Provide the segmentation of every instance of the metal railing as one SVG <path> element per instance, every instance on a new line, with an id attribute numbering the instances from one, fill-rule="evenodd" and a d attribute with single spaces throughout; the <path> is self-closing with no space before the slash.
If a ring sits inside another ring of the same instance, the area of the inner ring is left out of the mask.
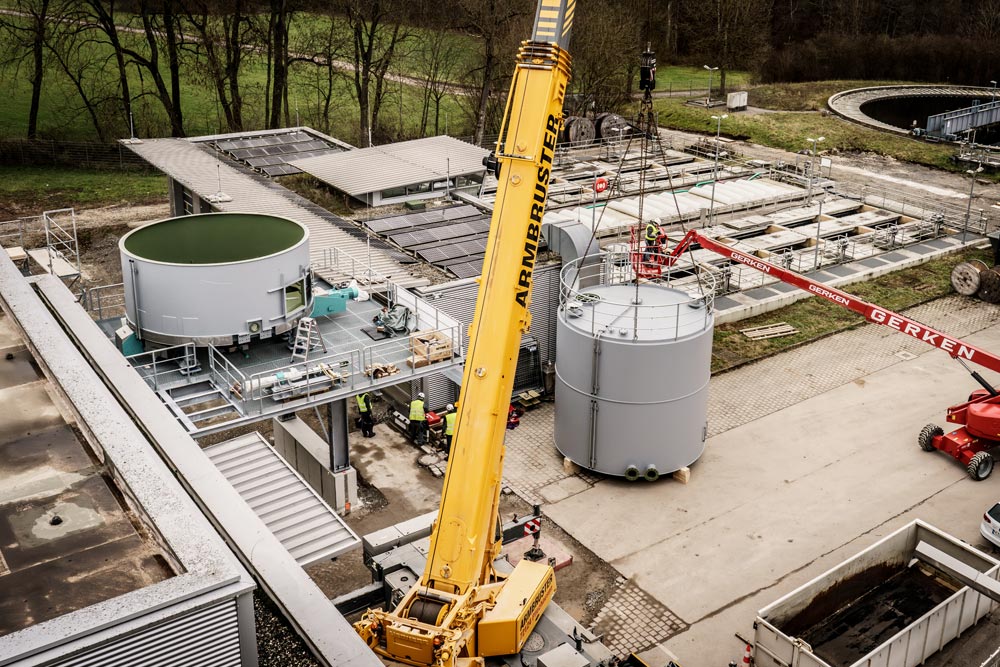
<path id="1" fill-rule="evenodd" d="M 117 283 L 108 285 L 82 289 L 79 295 L 79 301 L 82 307 L 89 313 L 92 318 L 98 321 L 115 317 L 119 317 L 125 315 L 125 292 L 123 283 Z"/>
<path id="2" fill-rule="evenodd" d="M 457 326 L 416 333 L 361 347 L 342 346 L 319 357 L 277 368 L 265 370 L 246 376 L 237 369 L 213 348 L 208 361 L 216 386 L 229 392 L 234 403 L 238 403 L 244 415 L 258 415 L 268 411 L 272 405 L 297 400 L 307 402 L 317 396 L 338 389 L 349 389 L 353 394 L 359 385 L 382 384 L 396 384 L 408 375 L 416 375 L 419 369 L 445 361 L 451 361 L 459 356 L 461 327 Z M 397 370 L 393 373 L 382 375 L 375 369 L 391 366 Z M 426 344 L 417 339 L 428 339 L 440 341 L 439 345 Z"/>
<path id="3" fill-rule="evenodd" d="M 246 375 L 237 368 L 213 345 L 208 345 L 207 350 L 207 355 L 209 371 L 212 384 L 233 402 L 245 406 L 245 402 L 239 391 L 246 379 Z M 246 413 L 244 408 L 241 413 Z M 234 395 L 237 400 L 233 401 Z"/>
<path id="4" fill-rule="evenodd" d="M 982 667 L 1000 667 L 1000 647 L 999 647 L 979 666 Z"/>
<path id="5" fill-rule="evenodd" d="M 163 386 L 172 386 L 179 382 L 191 382 L 191 376 L 187 373 L 187 369 L 196 368 L 198 364 L 196 347 L 192 342 L 179 345 L 157 349 L 128 356 L 126 359 L 156 392 Z"/>
<path id="6" fill-rule="evenodd" d="M 336 247 L 323 248 L 322 260 L 318 263 L 313 263 L 314 270 L 328 270 L 341 275 L 349 279 L 353 278 L 363 287 L 371 287 L 383 285 L 387 282 L 387 277 L 376 271 L 367 263 Z"/>
<path id="7" fill-rule="evenodd" d="M 807 273 L 826 267 L 885 254 L 906 246 L 942 236 L 950 232 L 949 228 L 940 223 L 925 221 L 917 221 L 912 223 L 886 225 L 865 234 L 852 235 L 840 233 L 817 239 L 807 239 L 807 247 L 783 249 L 772 251 L 763 259 L 778 266 L 800 273 Z M 775 278 L 738 262 L 721 266 L 700 266 L 716 276 L 717 295 L 724 295 L 765 286 L 779 282 Z M 681 258 L 678 269 L 691 269 L 690 262 Z"/>
<path id="8" fill-rule="evenodd" d="M 43 212 L 43 217 L 45 229 L 46 245 L 48 253 L 48 267 L 49 273 L 55 275 L 54 262 L 57 258 L 63 260 L 75 268 L 78 276 L 81 270 L 75 213 L 75 209 L 69 208 Z M 68 216 L 69 220 L 61 225 L 57 220 L 57 216 Z"/>
<path id="9" fill-rule="evenodd" d="M 587 256 L 565 264 L 560 272 L 560 318 L 573 322 L 574 328 L 588 330 L 591 336 L 604 336 L 620 340 L 647 341 L 675 340 L 703 330 L 712 324 L 717 275 L 697 269 L 695 279 L 677 282 L 676 277 L 688 276 L 688 272 L 675 272 L 666 267 L 654 284 L 675 289 L 679 297 L 675 303 L 642 303 L 642 285 L 636 286 L 634 264 L 639 261 L 665 263 L 666 256 L 628 250 Z M 620 286 L 621 290 L 594 289 Z"/>

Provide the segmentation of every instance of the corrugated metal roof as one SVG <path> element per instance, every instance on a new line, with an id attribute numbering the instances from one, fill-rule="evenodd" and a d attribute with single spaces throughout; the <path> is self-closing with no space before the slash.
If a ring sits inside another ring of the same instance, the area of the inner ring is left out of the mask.
<path id="1" fill-rule="evenodd" d="M 208 200 L 220 190 L 233 200 L 212 204 L 216 210 L 227 212 L 249 212 L 282 216 L 298 221 L 309 228 L 311 260 L 315 267 L 323 265 L 325 249 L 335 247 L 356 259 L 361 269 L 370 258 L 371 269 L 405 287 L 427 284 L 427 280 L 412 274 L 383 250 L 373 246 L 369 252 L 363 233 L 355 237 L 305 206 L 295 202 L 290 191 L 260 176 L 252 176 L 219 159 L 219 155 L 185 139 L 167 138 L 163 139 L 145 139 L 140 143 L 125 143 L 128 147 L 158 169 L 203 199 Z M 335 282 L 354 277 L 361 279 L 362 275 L 352 276 L 317 267 L 318 274 L 329 282 Z"/>
<path id="2" fill-rule="evenodd" d="M 205 448 L 205 452 L 218 469 L 300 565 L 304 566 L 339 555 L 356 548 L 360 545 L 360 539 L 330 507 L 285 461 L 258 433 L 254 432 Z"/>
<path id="3" fill-rule="evenodd" d="M 289 163 L 335 188 L 352 196 L 358 196 L 387 189 L 444 179 L 449 176 L 476 174 L 486 171 L 481 161 L 488 154 L 487 150 L 448 136 L 438 136 L 291 161 Z"/>

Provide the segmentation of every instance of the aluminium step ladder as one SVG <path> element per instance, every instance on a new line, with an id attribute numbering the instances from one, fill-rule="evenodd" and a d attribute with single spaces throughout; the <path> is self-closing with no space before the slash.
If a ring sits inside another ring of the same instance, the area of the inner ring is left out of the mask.
<path id="1" fill-rule="evenodd" d="M 328 352 L 325 342 L 320 333 L 319 327 L 314 318 L 308 317 L 303 317 L 298 323 L 294 340 L 292 346 L 291 363 L 307 362 L 311 350 L 317 347 L 321 347 L 324 354 Z"/>

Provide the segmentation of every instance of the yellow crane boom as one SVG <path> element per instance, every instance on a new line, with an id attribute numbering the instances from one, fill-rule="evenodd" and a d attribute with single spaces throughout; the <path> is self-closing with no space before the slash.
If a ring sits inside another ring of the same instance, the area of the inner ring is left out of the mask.
<path id="1" fill-rule="evenodd" d="M 354 627 L 378 654 L 409 664 L 459 667 L 483 664 L 483 656 L 504 655 L 520 651 L 555 591 L 554 573 L 548 565 L 522 560 L 508 577 L 496 572 L 492 566 L 501 548 L 498 512 L 507 417 L 521 337 L 529 328 L 532 277 L 570 68 L 569 42 L 576 0 L 539 0 L 532 39 L 521 44 L 494 157 L 498 172 L 498 187 L 473 321 L 450 458 L 444 481 L 440 510 L 432 532 L 426 567 L 421 579 L 392 612 L 369 610 Z"/>

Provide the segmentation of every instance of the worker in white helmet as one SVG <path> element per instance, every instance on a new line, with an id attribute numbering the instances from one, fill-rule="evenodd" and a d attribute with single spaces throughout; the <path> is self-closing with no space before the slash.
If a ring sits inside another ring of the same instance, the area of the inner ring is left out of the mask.
<path id="1" fill-rule="evenodd" d="M 450 453 L 456 420 L 457 418 L 457 412 L 454 404 L 448 404 L 447 407 L 448 412 L 445 416 L 445 450 L 446 458 Z"/>
<path id="2" fill-rule="evenodd" d="M 425 396 L 423 392 L 419 392 L 416 398 L 411 401 L 409 411 L 409 434 L 414 443 L 419 446 L 426 442 L 427 430 L 427 424 L 424 400 Z"/>

